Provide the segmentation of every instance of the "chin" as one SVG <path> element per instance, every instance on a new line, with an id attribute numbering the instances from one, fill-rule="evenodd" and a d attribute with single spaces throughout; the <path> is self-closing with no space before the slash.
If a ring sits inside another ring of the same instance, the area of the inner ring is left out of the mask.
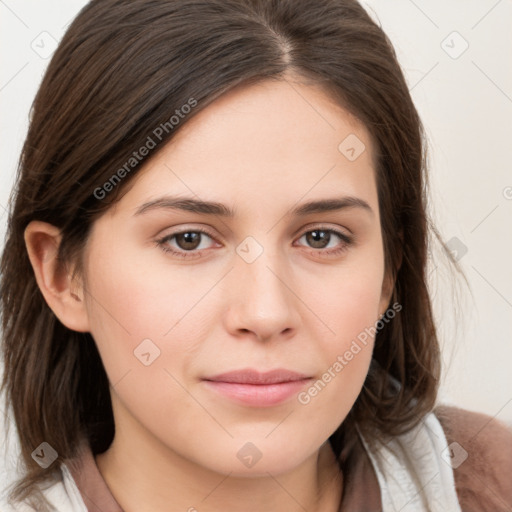
<path id="1" fill-rule="evenodd" d="M 231 446 L 217 447 L 216 451 L 209 450 L 209 460 L 197 460 L 198 463 L 211 470 L 223 474 L 228 474 L 232 477 L 248 478 L 253 477 L 268 477 L 269 473 L 275 476 L 289 472 L 301 464 L 319 449 L 322 443 L 312 443 L 308 450 L 303 440 L 297 440 L 296 444 L 290 443 L 284 446 L 282 442 L 277 440 L 273 443 L 270 439 L 251 442 L 251 441 L 235 439 L 230 442 Z"/>

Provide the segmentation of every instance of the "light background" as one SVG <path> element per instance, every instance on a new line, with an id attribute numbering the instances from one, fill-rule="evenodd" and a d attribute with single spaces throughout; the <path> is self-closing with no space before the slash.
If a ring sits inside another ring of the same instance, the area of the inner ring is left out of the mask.
<path id="1" fill-rule="evenodd" d="M 452 285 L 449 269 L 439 249 L 434 250 L 430 271 L 432 295 L 442 343 L 444 364 L 440 401 L 483 412 L 512 425 L 512 171 L 512 67 L 512 2 L 508 0 L 415 0 L 371 0 L 363 3 L 391 39 L 407 78 L 412 95 L 426 128 L 430 148 L 432 215 L 443 237 L 457 253 L 472 290 L 472 296 L 460 278 Z M 54 47 L 85 1 L 0 0 L 0 131 L 2 168 L 0 174 L 0 237 L 4 237 L 7 203 L 22 143 L 27 129 L 30 106 Z"/>

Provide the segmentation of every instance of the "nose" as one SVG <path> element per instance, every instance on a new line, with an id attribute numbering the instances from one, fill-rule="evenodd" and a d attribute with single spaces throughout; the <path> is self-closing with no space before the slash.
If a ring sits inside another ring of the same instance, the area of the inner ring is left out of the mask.
<path id="1" fill-rule="evenodd" d="M 238 337 L 250 334 L 255 338 L 261 341 L 268 341 L 281 338 L 289 338 L 295 334 L 301 321 L 300 310 L 300 300 L 294 292 L 290 277 L 290 271 L 281 259 L 271 256 L 268 251 L 264 251 L 255 261 L 249 263 L 240 257 L 236 256 L 235 267 L 229 274 L 229 295 L 225 320 L 228 332 Z"/>

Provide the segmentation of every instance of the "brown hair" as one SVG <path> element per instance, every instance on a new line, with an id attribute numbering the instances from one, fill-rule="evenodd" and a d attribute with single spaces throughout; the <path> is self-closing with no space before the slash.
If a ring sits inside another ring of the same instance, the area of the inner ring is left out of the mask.
<path id="1" fill-rule="evenodd" d="M 378 332 L 371 366 L 364 387 L 345 421 L 329 439 L 337 455 L 354 438 L 354 424 L 375 438 L 397 435 L 414 427 L 435 405 L 440 374 L 440 353 L 426 281 L 426 272 L 429 226 L 440 240 L 426 213 L 427 187 L 423 129 L 389 39 L 356 0 L 93 0 L 81 10 L 55 51 L 33 104 L 31 121 L 19 163 L 16 186 L 11 197 L 6 242 L 1 261 L 1 299 L 5 371 L 2 386 L 11 405 L 20 440 L 22 459 L 27 469 L 11 496 L 15 499 L 32 499 L 39 484 L 59 477 L 57 463 L 44 470 L 31 459 L 31 452 L 44 440 L 56 450 L 62 462 L 76 455 L 80 438 L 88 439 L 93 455 L 107 450 L 114 436 L 114 425 L 107 377 L 91 334 L 71 331 L 60 323 L 40 293 L 24 244 L 24 229 L 34 218 L 58 226 L 63 236 L 58 258 L 65 264 L 78 261 L 93 222 L 117 200 L 142 164 L 134 165 L 104 198 L 94 193 L 112 179 L 113 170 L 121 169 L 159 126 L 167 126 L 144 162 L 148 161 L 183 125 L 222 94 L 239 85 L 251 84 L 267 79 L 282 80 L 291 74 L 319 84 L 367 127 L 375 144 L 377 182 L 386 269 L 396 280 L 392 301 L 402 305 L 401 313 Z M 173 127 L 169 121 L 172 115 L 192 99 L 198 104 Z"/>

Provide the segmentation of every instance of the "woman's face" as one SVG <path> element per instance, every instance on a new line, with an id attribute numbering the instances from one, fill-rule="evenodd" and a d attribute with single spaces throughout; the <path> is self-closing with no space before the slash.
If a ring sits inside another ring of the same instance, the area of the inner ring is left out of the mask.
<path id="1" fill-rule="evenodd" d="M 214 471 L 243 475 L 275 474 L 289 470 L 314 454 L 345 419 L 362 388 L 372 355 L 373 339 L 368 333 L 389 304 L 389 290 L 384 288 L 384 259 L 371 143 L 366 129 L 332 101 L 319 88 L 284 81 L 263 83 L 229 92 L 197 115 L 138 174 L 119 203 L 95 222 L 85 252 L 85 301 L 90 331 L 95 340 L 111 384 L 117 436 L 136 447 L 151 446 L 155 453 L 181 458 Z M 299 373 L 305 379 L 282 383 L 298 376 L 278 372 L 274 383 L 247 384 L 247 369 L 263 373 L 278 369 Z M 210 379 L 233 370 L 242 374 L 219 378 L 215 384 Z"/>

